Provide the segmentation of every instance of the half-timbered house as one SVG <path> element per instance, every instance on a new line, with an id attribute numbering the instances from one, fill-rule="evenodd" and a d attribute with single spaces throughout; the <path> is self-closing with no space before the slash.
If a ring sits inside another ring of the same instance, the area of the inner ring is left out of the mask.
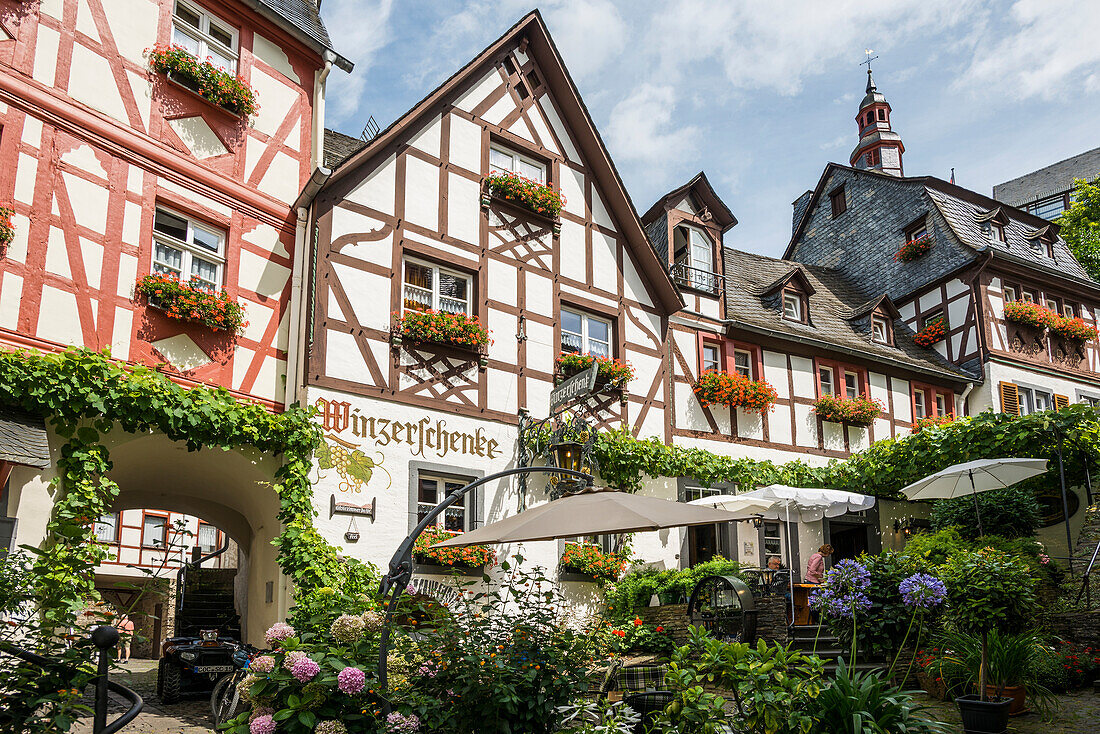
<path id="1" fill-rule="evenodd" d="M 117 360 L 154 366 L 182 385 L 214 385 L 278 411 L 285 406 L 288 358 L 293 365 L 297 343 L 288 336 L 299 314 L 304 228 L 294 205 L 321 155 L 325 81 L 332 68 L 352 69 L 332 48 L 315 0 L 53 0 L 35 2 L 0 1 L 0 206 L 13 211 L 14 238 L 0 247 L 0 347 L 60 352 L 71 345 L 109 351 Z M 284 613 L 288 597 L 273 559 L 278 501 L 269 483 L 277 463 L 246 457 L 240 452 L 191 454 L 159 435 L 129 435 L 112 438 L 113 478 L 123 487 L 117 510 L 144 508 L 199 514 L 229 533 L 252 557 L 249 585 L 259 613 L 254 630 Z M 54 468 L 0 462 L 0 474 L 7 482 L 0 513 L 19 518 L 13 543 L 36 545 L 42 538 L 51 502 L 47 489 Z M 184 312 L 142 292 L 142 280 L 157 275 L 177 281 L 182 289 L 223 296 L 243 309 L 241 329 Z M 251 90 L 231 99 L 216 96 L 189 72 L 206 60 L 230 87 Z M 281 589 L 263 600 L 266 583 Z"/>

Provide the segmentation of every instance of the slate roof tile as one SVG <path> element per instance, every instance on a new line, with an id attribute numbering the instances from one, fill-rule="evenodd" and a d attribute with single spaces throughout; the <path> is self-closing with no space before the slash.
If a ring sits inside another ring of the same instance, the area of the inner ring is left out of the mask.
<path id="1" fill-rule="evenodd" d="M 1098 147 L 997 185 L 993 186 L 993 198 L 1015 207 L 1021 207 L 1047 197 L 1062 193 L 1073 188 L 1074 178 L 1093 178 L 1100 174 L 1100 147 Z"/>
<path id="2" fill-rule="evenodd" d="M 44 420 L 40 417 L 9 409 L 0 409 L 0 460 L 41 468 L 50 467 L 51 461 Z"/>

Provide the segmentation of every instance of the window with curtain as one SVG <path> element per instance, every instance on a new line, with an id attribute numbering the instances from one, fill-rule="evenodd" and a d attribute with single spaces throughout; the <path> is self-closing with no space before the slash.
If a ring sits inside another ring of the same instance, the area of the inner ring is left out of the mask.
<path id="1" fill-rule="evenodd" d="M 472 280 L 470 276 L 423 261 L 406 258 L 403 265 L 403 310 L 408 311 L 424 311 L 431 310 L 454 314 L 471 314 L 471 302 Z"/>

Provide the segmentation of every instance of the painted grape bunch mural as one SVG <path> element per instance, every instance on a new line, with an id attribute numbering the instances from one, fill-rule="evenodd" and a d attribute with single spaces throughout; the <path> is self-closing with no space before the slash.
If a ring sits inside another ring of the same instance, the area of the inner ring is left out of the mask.
<path id="1" fill-rule="evenodd" d="M 316 461 L 321 472 L 320 478 L 324 477 L 324 470 L 335 469 L 342 481 L 338 487 L 343 491 L 359 493 L 370 480 L 376 470 L 381 470 L 387 477 L 387 490 L 392 482 L 392 478 L 382 464 L 384 458 L 380 451 L 376 459 L 369 456 L 354 445 L 329 437 L 330 440 L 323 441 L 316 451 Z"/>

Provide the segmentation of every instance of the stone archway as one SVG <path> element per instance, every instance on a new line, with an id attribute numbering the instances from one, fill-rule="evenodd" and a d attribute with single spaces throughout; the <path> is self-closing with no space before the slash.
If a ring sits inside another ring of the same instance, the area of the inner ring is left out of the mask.
<path id="1" fill-rule="evenodd" d="M 279 458 L 251 449 L 204 448 L 198 451 L 188 451 L 184 443 L 172 441 L 160 433 L 130 434 L 119 432 L 104 436 L 113 466 L 108 476 L 119 486 L 119 495 L 111 507 L 112 511 L 141 508 L 165 510 L 197 516 L 217 526 L 236 542 L 247 558 L 246 567 L 240 570 L 246 575 L 242 630 L 245 641 L 261 646 L 264 631 L 273 623 L 285 618 L 289 605 L 289 584 L 277 562 L 277 550 L 271 543 L 282 532 L 278 517 L 280 501 L 273 487 L 275 472 L 281 464 Z"/>

